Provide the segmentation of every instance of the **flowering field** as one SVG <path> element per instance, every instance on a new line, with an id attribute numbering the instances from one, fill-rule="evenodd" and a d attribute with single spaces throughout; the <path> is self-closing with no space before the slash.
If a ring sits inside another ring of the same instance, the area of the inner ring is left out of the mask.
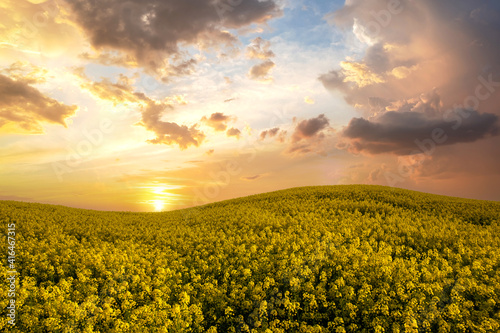
<path id="1" fill-rule="evenodd" d="M 15 289 L 15 325 L 9 324 L 9 297 L 0 298 L 0 332 L 358 332 L 500 332 L 500 203 L 452 198 L 378 186 L 355 186 L 300 187 L 211 204 L 191 209 L 159 213 L 102 212 L 30 203 L 0 201 L 0 219 L 4 235 L 1 295 L 7 295 L 10 287 L 8 282 L 7 239 L 8 225 L 15 224 L 15 262 L 17 274 Z"/>

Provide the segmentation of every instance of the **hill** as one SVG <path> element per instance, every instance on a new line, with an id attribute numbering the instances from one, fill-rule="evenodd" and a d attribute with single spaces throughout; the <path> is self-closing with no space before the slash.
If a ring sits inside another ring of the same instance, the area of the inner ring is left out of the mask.
<path id="1" fill-rule="evenodd" d="M 7 252 L 15 251 L 15 259 L 1 266 L 0 294 L 6 295 L 13 290 L 8 281 L 12 267 L 17 271 L 14 296 L 0 298 L 0 331 L 19 332 L 369 332 L 499 332 L 500 326 L 500 203 L 452 198 L 378 186 L 362 186 L 358 185 L 297 188 L 235 199 L 184 210 L 156 213 L 103 212 L 40 204 L 0 201 L 0 219 L 5 236 L 10 228 L 15 234 L 15 245 L 7 250 L 7 238 L 3 243 L 3 258 L 7 258 Z M 7 322 L 11 299 L 15 299 L 15 327 Z"/>

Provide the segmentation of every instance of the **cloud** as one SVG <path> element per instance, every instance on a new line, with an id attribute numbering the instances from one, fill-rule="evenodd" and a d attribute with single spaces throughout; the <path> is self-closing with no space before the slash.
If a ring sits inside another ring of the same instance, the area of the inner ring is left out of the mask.
<path id="1" fill-rule="evenodd" d="M 277 142 L 282 143 L 289 142 L 285 150 L 284 149 L 284 154 L 293 155 L 301 155 L 311 153 L 325 154 L 329 147 L 325 147 L 327 140 L 323 140 L 326 138 L 326 130 L 332 130 L 328 118 L 323 114 L 316 117 L 299 121 L 294 116 L 295 127 L 291 135 L 287 135 L 288 132 L 277 127 L 261 131 L 259 135 L 259 140 L 262 141 L 272 137 Z"/>
<path id="2" fill-rule="evenodd" d="M 464 110 L 459 109 L 449 113 L 444 117 L 430 117 L 423 113 L 412 111 L 406 112 L 388 111 L 370 120 L 362 118 L 354 118 L 342 132 L 342 136 L 349 139 L 349 149 L 357 153 L 364 152 L 372 154 L 391 153 L 398 155 L 406 155 L 418 153 L 430 153 L 438 146 L 450 145 L 467 142 L 473 142 L 489 136 L 499 135 L 498 116 L 489 113 L 481 114 L 476 111 Z"/>
<path id="3" fill-rule="evenodd" d="M 426 183 L 422 190 L 471 185 L 473 177 L 494 179 L 480 169 L 492 153 L 491 147 L 499 141 L 500 89 L 500 6 L 496 3 L 485 1 L 447 0 L 392 1 L 378 0 L 370 1 L 350 0 L 341 9 L 328 16 L 330 22 L 365 44 L 364 53 L 339 63 L 328 72 L 323 73 L 319 78 L 327 90 L 342 94 L 345 100 L 359 112 L 339 134 L 336 147 L 357 154 L 371 155 L 362 157 L 370 167 L 377 163 L 386 165 L 371 172 L 363 171 L 364 176 L 350 182 L 367 181 L 408 187 Z M 422 161 L 412 166 L 413 174 L 401 176 L 403 161 L 416 159 L 419 155 Z M 398 181 L 394 184 L 385 177 L 389 169 Z M 458 170 L 471 160 L 474 165 L 465 172 Z M 496 157 L 489 165 L 499 163 Z M 473 185 L 475 193 L 479 185 Z"/>
<path id="4" fill-rule="evenodd" d="M 93 53 L 85 52 L 79 55 L 79 58 L 106 66 L 118 66 L 130 68 L 145 66 L 147 72 L 160 78 L 163 83 L 169 83 L 173 77 L 179 77 L 188 75 L 194 73 L 198 60 L 192 58 L 188 59 L 181 59 L 177 57 L 171 60 L 164 58 L 149 59 L 146 65 L 141 64 L 133 57 L 127 54 L 105 53 L 107 52 Z"/>
<path id="5" fill-rule="evenodd" d="M 46 123 L 59 124 L 67 128 L 66 119 L 74 115 L 78 108 L 76 105 L 69 106 L 45 95 L 36 88 L 31 85 L 41 80 L 29 74 L 25 77 L 17 72 L 15 79 L 6 75 L 0 74 L 0 128 L 8 126 L 10 131 L 37 134 L 43 133 L 43 129 L 42 124 Z"/>
<path id="6" fill-rule="evenodd" d="M 1 5 L 0 20 L 2 23 L 0 30 L 0 59 L 5 59 L 10 62 L 21 59 L 25 59 L 31 56 L 43 56 L 44 59 L 57 57 L 63 54 L 67 55 L 76 55 L 82 48 L 82 44 L 83 40 L 78 30 L 67 19 L 66 10 L 62 9 L 59 2 L 53 1 L 47 1 L 44 3 L 23 0 L 19 1 L 9 0 L 2 0 Z"/>
<path id="7" fill-rule="evenodd" d="M 353 62 L 343 61 L 340 65 L 342 69 L 343 81 L 344 83 L 353 82 L 356 86 L 361 88 L 372 84 L 381 83 L 385 82 L 383 78 L 378 74 L 374 73 L 366 64 Z"/>
<path id="8" fill-rule="evenodd" d="M 116 83 L 111 82 L 108 78 L 104 78 L 100 81 L 96 82 L 89 79 L 85 74 L 83 68 L 76 68 L 74 72 L 82 81 L 80 85 L 81 87 L 89 92 L 93 95 L 102 100 L 106 100 L 112 102 L 115 106 L 124 103 L 137 103 L 144 102 L 146 103 L 152 101 L 142 93 L 135 92 L 133 86 L 134 80 L 120 73 Z"/>
<path id="9" fill-rule="evenodd" d="M 230 121 L 234 121 L 236 118 L 232 116 L 224 115 L 223 113 L 218 112 L 211 114 L 211 115 L 208 119 L 206 116 L 202 117 L 201 121 L 216 131 L 225 131 L 227 128 L 227 123 Z"/>
<path id="10" fill-rule="evenodd" d="M 385 171 L 386 173 L 387 171 L 387 165 L 383 164 L 379 167 L 374 169 L 369 173 L 368 180 L 371 183 L 376 183 L 383 179 Z"/>
<path id="11" fill-rule="evenodd" d="M 109 101 L 116 105 L 126 103 L 131 103 L 136 104 L 141 113 L 141 121 L 137 124 L 156 134 L 156 138 L 146 141 L 153 144 L 177 145 L 182 149 L 186 149 L 191 146 L 199 147 L 205 139 L 205 134 L 197 128 L 198 124 L 188 126 L 162 120 L 162 117 L 166 110 L 173 110 L 175 104 L 188 104 L 182 96 L 173 96 L 158 100 L 151 98 L 140 92 L 135 92 L 132 85 L 133 79 L 121 74 L 119 75 L 116 83 L 111 82 L 110 80 L 105 78 L 98 82 L 93 82 L 84 74 L 81 68 L 75 70 L 75 74 L 82 80 L 81 86 L 92 94 L 100 99 Z"/>
<path id="12" fill-rule="evenodd" d="M 273 79 L 269 75 L 270 71 L 275 67 L 275 63 L 269 59 L 276 55 L 270 49 L 270 42 L 265 40 L 260 37 L 256 37 L 252 42 L 247 48 L 246 52 L 246 56 L 250 59 L 259 59 L 264 61 L 251 67 L 248 73 L 248 77 L 254 80 L 265 82 L 271 82 Z"/>
<path id="13" fill-rule="evenodd" d="M 239 129 L 235 128 L 229 128 L 231 129 L 227 130 L 226 135 L 229 137 L 233 136 L 239 138 L 241 134 L 241 131 Z"/>
<path id="14" fill-rule="evenodd" d="M 172 72 L 179 72 L 179 68 L 172 69 L 184 63 L 187 67 L 191 66 L 190 60 L 186 60 L 180 45 L 194 45 L 204 49 L 217 48 L 222 45 L 233 47 L 237 42 L 237 38 L 228 31 L 248 26 L 254 23 L 262 24 L 274 17 L 281 15 L 281 10 L 274 0 L 246 0 L 237 5 L 232 5 L 222 1 L 193 0 L 189 1 L 179 0 L 145 0 L 140 2 L 115 0 L 103 1 L 81 0 L 65 0 L 71 9 L 73 19 L 90 39 L 92 46 L 101 52 L 117 51 L 139 66 L 147 69 L 165 78 Z"/>
<path id="15" fill-rule="evenodd" d="M 256 174 L 258 175 L 243 177 L 241 177 L 242 180 L 247 181 L 253 181 L 261 178 L 266 176 L 268 174 Z"/>
<path id="16" fill-rule="evenodd" d="M 297 142 L 303 140 L 307 140 L 316 137 L 321 134 L 321 131 L 329 126 L 329 121 L 324 114 L 320 114 L 318 117 L 300 121 L 297 125 L 293 134 L 292 135 L 292 142 Z"/>
<path id="17" fill-rule="evenodd" d="M 146 129 L 155 133 L 157 137 L 148 141 L 149 143 L 158 144 L 164 144 L 168 145 L 177 144 L 182 149 L 186 149 L 190 146 L 199 147 L 205 138 L 204 133 L 198 130 L 196 124 L 189 127 L 185 125 L 179 125 L 173 122 L 166 122 L 160 119 L 166 110 L 173 108 L 169 105 L 160 103 L 149 103 L 142 111 L 142 117 L 139 124 L 145 127 Z"/>
<path id="18" fill-rule="evenodd" d="M 272 50 L 270 50 L 271 43 L 270 42 L 265 40 L 260 37 L 256 37 L 252 42 L 247 48 L 246 51 L 246 56 L 250 59 L 257 59 L 266 60 L 270 58 L 275 56 L 275 55 Z"/>
<path id="19" fill-rule="evenodd" d="M 254 80 L 256 80 L 264 82 L 268 82 L 272 81 L 272 77 L 268 76 L 269 72 L 275 67 L 275 63 L 271 60 L 267 60 L 259 64 L 255 65 L 249 70 L 248 77 Z"/>
<path id="20" fill-rule="evenodd" d="M 304 99 L 304 102 L 308 104 L 315 104 L 315 100 L 312 98 L 308 96 L 307 95 Z"/>
<path id="21" fill-rule="evenodd" d="M 135 67 L 140 66 L 133 57 L 125 54 L 107 53 L 104 52 L 100 53 L 94 53 L 84 52 L 79 55 L 79 58 L 83 60 L 100 64 L 106 66 L 114 66 L 131 67 Z"/>
<path id="22" fill-rule="evenodd" d="M 262 131 L 259 136 L 260 140 L 264 140 L 268 135 L 271 138 L 276 136 L 278 133 L 280 129 L 277 127 L 271 129 Z"/>
<path id="23" fill-rule="evenodd" d="M 448 0 L 437 1 L 428 0 L 414 1 L 404 0 L 389 2 L 380 0 L 370 1 L 353 0 L 348 2 L 344 7 L 329 16 L 333 24 L 354 34 L 362 41 L 368 41 L 368 47 L 362 59 L 340 62 L 338 68 L 320 76 L 320 80 L 327 89 L 341 91 L 347 102 L 369 115 L 379 111 L 371 107 L 369 100 L 376 99 L 394 102 L 415 98 L 436 88 L 440 91 L 444 108 L 451 108 L 462 101 L 475 91 L 480 76 L 486 78 L 491 74 L 494 81 L 500 81 L 500 47 L 497 42 L 500 38 L 500 26 L 498 19 L 500 15 L 500 7 L 496 4 L 484 1 Z M 499 99 L 497 96 L 482 104 L 483 108 L 493 107 Z M 487 112 L 496 113 L 495 109 L 482 109 Z"/>
<path id="24" fill-rule="evenodd" d="M 0 70 L 0 74 L 1 73 L 15 80 L 19 80 L 31 85 L 32 84 L 42 83 L 46 82 L 48 71 L 47 69 L 40 67 L 28 62 L 18 61 L 11 64 L 11 65 Z"/>
<path id="25" fill-rule="evenodd" d="M 291 141 L 285 152 L 287 154 L 304 154 L 314 152 L 323 153 L 323 149 L 320 144 L 325 137 L 325 133 L 322 131 L 329 127 L 329 121 L 324 114 L 322 114 L 314 118 L 300 121 L 296 126 L 294 131 L 291 136 Z"/>
<path id="26" fill-rule="evenodd" d="M 276 127 L 271 129 L 262 131 L 259 136 L 259 140 L 262 141 L 266 139 L 267 138 L 274 138 L 276 142 L 283 143 L 287 140 L 287 131 L 285 130 L 281 130 L 280 128 Z"/>

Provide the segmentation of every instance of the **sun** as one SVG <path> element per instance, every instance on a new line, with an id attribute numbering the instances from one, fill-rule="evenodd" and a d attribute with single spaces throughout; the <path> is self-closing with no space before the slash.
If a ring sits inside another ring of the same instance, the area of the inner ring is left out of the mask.
<path id="1" fill-rule="evenodd" d="M 143 191 L 143 199 L 140 203 L 146 204 L 150 210 L 152 205 L 154 211 L 159 212 L 166 211 L 170 209 L 172 204 L 177 201 L 181 201 L 184 196 L 180 194 L 170 192 L 174 190 L 184 187 L 179 185 L 172 185 L 164 184 L 153 182 L 153 183 L 141 185 L 137 187 Z"/>
<path id="2" fill-rule="evenodd" d="M 162 200 L 152 200 L 152 203 L 154 207 L 155 211 L 160 212 L 164 210 L 165 206 L 165 202 Z"/>

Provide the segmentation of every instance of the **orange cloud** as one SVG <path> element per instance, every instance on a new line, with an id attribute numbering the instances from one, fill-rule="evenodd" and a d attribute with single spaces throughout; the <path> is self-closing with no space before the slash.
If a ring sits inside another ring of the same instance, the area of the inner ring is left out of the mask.
<path id="1" fill-rule="evenodd" d="M 257 59 L 266 60 L 270 58 L 275 56 L 275 55 L 272 50 L 270 50 L 271 43 L 270 42 L 265 40 L 260 37 L 256 37 L 252 42 L 247 48 L 246 51 L 246 56 L 250 59 Z"/>
<path id="2" fill-rule="evenodd" d="M 294 131 L 291 136 L 291 141 L 285 152 L 287 154 L 296 154 L 300 155 L 315 152 L 322 153 L 322 148 L 320 148 L 320 143 L 324 140 L 326 135 L 323 131 L 329 127 L 329 121 L 324 114 L 322 114 L 314 118 L 300 121 L 296 126 Z"/>
<path id="3" fill-rule="evenodd" d="M 162 120 L 163 113 L 168 110 L 172 110 L 175 104 L 187 104 L 182 96 L 178 96 L 168 97 L 162 100 L 153 99 L 140 92 L 136 92 L 132 86 L 133 80 L 121 74 L 120 74 L 116 83 L 114 83 L 107 79 L 97 82 L 93 82 L 84 74 L 82 69 L 77 69 L 75 73 L 82 81 L 82 87 L 100 99 L 110 101 L 115 105 L 125 103 L 132 103 L 136 104 L 141 113 L 141 120 L 136 124 L 146 128 L 147 130 L 155 133 L 156 138 L 146 141 L 153 144 L 177 145 L 182 149 L 186 149 L 191 146 L 199 147 L 205 139 L 205 134 L 197 128 L 198 124 L 188 126 Z"/>
<path id="4" fill-rule="evenodd" d="M 379 75 L 373 72 L 367 65 L 362 63 L 344 61 L 340 63 L 344 77 L 344 82 L 352 82 L 361 88 L 372 84 L 381 83 L 385 82 L 383 78 Z"/>
<path id="5" fill-rule="evenodd" d="M 163 104 L 149 103 L 142 111 L 142 119 L 138 124 L 155 133 L 157 137 L 147 141 L 154 144 L 164 144 L 168 145 L 177 144 L 182 149 L 186 149 L 190 146 L 199 147 L 206 137 L 203 132 L 199 131 L 196 124 L 189 127 L 185 125 L 179 125 L 173 122 L 164 122 L 161 118 L 166 109 L 172 108 L 171 106 Z"/>
<path id="6" fill-rule="evenodd" d="M 67 128 L 66 119 L 74 115 L 78 108 L 76 105 L 69 106 L 45 95 L 31 85 L 44 79 L 35 77 L 32 72 L 25 77 L 16 71 L 15 78 L 0 74 L 0 128 L 9 131 L 22 133 L 39 134 L 44 133 L 42 124 L 47 123 L 59 124 Z M 7 71 L 12 71 L 12 67 Z"/>
<path id="7" fill-rule="evenodd" d="M 229 137 L 234 136 L 232 137 L 240 138 L 241 132 L 239 129 L 235 128 L 231 128 L 227 130 L 226 135 Z"/>
<path id="8" fill-rule="evenodd" d="M 262 81 L 263 82 L 270 82 L 274 79 L 268 75 L 271 70 L 275 67 L 275 63 L 274 62 L 270 60 L 266 60 L 266 61 L 256 65 L 251 68 L 248 74 L 248 77 L 254 80 Z"/>
<path id="9" fill-rule="evenodd" d="M 208 119 L 206 116 L 202 117 L 201 121 L 216 131 L 224 131 L 226 130 L 228 125 L 226 124 L 230 121 L 232 121 L 236 120 L 236 118 L 232 116 L 224 115 L 223 113 L 218 112 L 211 114 L 211 115 Z"/>

